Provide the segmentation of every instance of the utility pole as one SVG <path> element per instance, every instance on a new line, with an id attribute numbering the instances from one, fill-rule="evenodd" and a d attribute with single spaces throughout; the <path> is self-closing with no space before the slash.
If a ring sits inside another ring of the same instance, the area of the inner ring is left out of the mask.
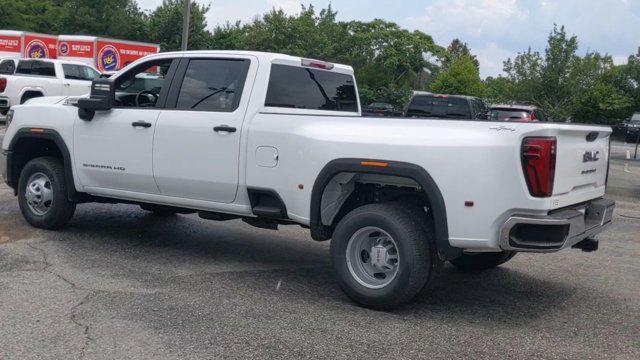
<path id="1" fill-rule="evenodd" d="M 190 10 L 191 0 L 184 0 L 184 7 L 183 22 L 182 41 L 182 45 L 181 47 L 182 51 L 186 51 L 188 47 L 189 26 L 190 14 Z"/>

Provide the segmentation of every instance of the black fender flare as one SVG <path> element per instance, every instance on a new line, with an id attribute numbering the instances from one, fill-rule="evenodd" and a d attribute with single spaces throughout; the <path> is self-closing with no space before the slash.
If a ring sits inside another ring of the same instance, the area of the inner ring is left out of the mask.
<path id="1" fill-rule="evenodd" d="M 7 172 L 7 176 L 6 183 L 14 189 L 14 194 L 17 194 L 18 183 L 16 179 L 20 174 L 13 174 L 13 161 L 16 154 L 14 150 L 19 141 L 31 139 L 43 139 L 51 141 L 57 146 L 61 153 L 63 158 L 63 163 L 65 170 L 65 179 L 67 183 L 67 195 L 70 201 L 76 202 L 80 202 L 81 198 L 80 194 L 76 191 L 72 165 L 71 156 L 67 146 L 60 134 L 55 130 L 43 128 L 21 128 L 15 134 L 10 143 L 7 153 L 7 164 L 6 168 Z"/>
<path id="2" fill-rule="evenodd" d="M 435 228 L 436 244 L 440 258 L 446 260 L 457 258 L 462 254 L 462 249 L 451 246 L 449 241 L 446 208 L 442 193 L 433 179 L 425 169 L 417 165 L 404 162 L 351 158 L 344 158 L 331 161 L 322 169 L 316 179 L 312 190 L 310 214 L 310 228 L 312 238 L 319 241 L 331 239 L 333 228 L 322 224 L 321 217 L 321 203 L 322 195 L 329 181 L 336 175 L 343 172 L 365 173 L 406 177 L 415 181 L 423 188 L 431 206 Z M 363 165 L 362 162 L 387 164 L 384 166 L 371 166 Z"/>

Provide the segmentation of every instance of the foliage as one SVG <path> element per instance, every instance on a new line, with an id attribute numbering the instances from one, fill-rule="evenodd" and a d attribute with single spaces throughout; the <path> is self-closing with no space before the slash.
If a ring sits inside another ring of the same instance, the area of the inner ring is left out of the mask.
<path id="1" fill-rule="evenodd" d="M 482 97 L 485 92 L 485 86 L 480 77 L 478 68 L 472 57 L 463 55 L 452 61 L 450 65 L 439 74 L 432 85 L 431 90 L 438 93 L 468 95 Z"/>
<path id="2" fill-rule="evenodd" d="M 459 39 L 454 39 L 451 43 L 447 48 L 447 52 L 443 60 L 442 64 L 443 68 L 448 68 L 453 61 L 462 57 L 468 57 L 472 59 L 476 67 L 479 69 L 479 62 L 476 56 L 472 54 L 470 49 L 467 43 L 463 42 Z"/>
<path id="3" fill-rule="evenodd" d="M 183 18 L 184 0 L 163 0 L 162 5 L 157 8 L 150 14 L 148 23 L 149 31 L 149 38 L 152 42 L 159 43 L 162 51 L 175 51 L 181 49 L 182 27 Z M 192 0 L 189 26 L 188 49 L 193 50 L 208 49 L 211 35 L 206 29 L 207 25 L 205 18 L 206 13 L 210 10 L 210 5 L 201 5 Z"/>
<path id="4" fill-rule="evenodd" d="M 572 119 L 577 122 L 600 123 L 615 123 L 629 116 L 633 108 L 633 86 L 623 86 L 633 84 L 633 65 L 625 66 L 615 66 L 611 57 L 594 52 L 590 52 L 583 56 L 577 55 L 578 45 L 577 36 L 567 36 L 565 28 L 556 26 L 550 34 L 544 56 L 530 49 L 526 52 L 518 54 L 514 59 L 508 59 L 504 64 L 505 78 L 486 79 L 488 96 L 499 101 L 510 101 L 532 103 L 544 109 L 556 120 Z"/>

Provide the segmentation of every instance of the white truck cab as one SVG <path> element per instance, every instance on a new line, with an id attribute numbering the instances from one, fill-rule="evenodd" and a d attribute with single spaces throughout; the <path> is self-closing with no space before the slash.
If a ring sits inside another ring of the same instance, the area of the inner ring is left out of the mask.
<path id="1" fill-rule="evenodd" d="M 598 248 L 594 237 L 611 223 L 614 202 L 604 199 L 608 167 L 610 128 L 602 126 L 399 118 L 362 117 L 356 81 L 351 67 L 278 54 L 234 51 L 194 51 L 157 54 L 140 59 L 107 79 L 94 80 L 89 97 L 44 97 L 13 108 L 8 115 L 10 121 L 2 147 L 7 163 L 4 169 L 6 182 L 15 190 L 23 215 L 32 226 L 48 229 L 61 228 L 71 219 L 77 203 L 102 201 L 131 203 L 158 214 L 197 213 L 203 218 L 220 221 L 240 219 L 251 225 L 269 229 L 294 223 L 310 229 L 313 240 L 331 240 L 331 259 L 340 285 L 355 302 L 373 308 L 391 308 L 412 300 L 431 280 L 444 260 L 466 270 L 480 270 L 501 265 L 519 252 L 551 252 L 573 247 L 588 251 Z"/>

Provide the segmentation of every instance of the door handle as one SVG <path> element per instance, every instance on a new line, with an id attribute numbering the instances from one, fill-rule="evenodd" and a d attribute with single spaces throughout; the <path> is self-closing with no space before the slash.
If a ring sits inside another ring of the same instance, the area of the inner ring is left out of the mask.
<path id="1" fill-rule="evenodd" d="M 63 84 L 65 87 L 69 87 L 70 85 L 70 83 L 65 83 Z"/>
<path id="2" fill-rule="evenodd" d="M 215 127 L 212 129 L 216 132 L 222 132 L 231 133 L 235 133 L 237 129 L 235 127 L 231 127 L 227 125 L 220 125 Z"/>
<path id="3" fill-rule="evenodd" d="M 148 122 L 144 121 L 136 121 L 131 123 L 131 125 L 134 127 L 139 127 L 148 128 L 152 126 L 152 124 Z"/>

